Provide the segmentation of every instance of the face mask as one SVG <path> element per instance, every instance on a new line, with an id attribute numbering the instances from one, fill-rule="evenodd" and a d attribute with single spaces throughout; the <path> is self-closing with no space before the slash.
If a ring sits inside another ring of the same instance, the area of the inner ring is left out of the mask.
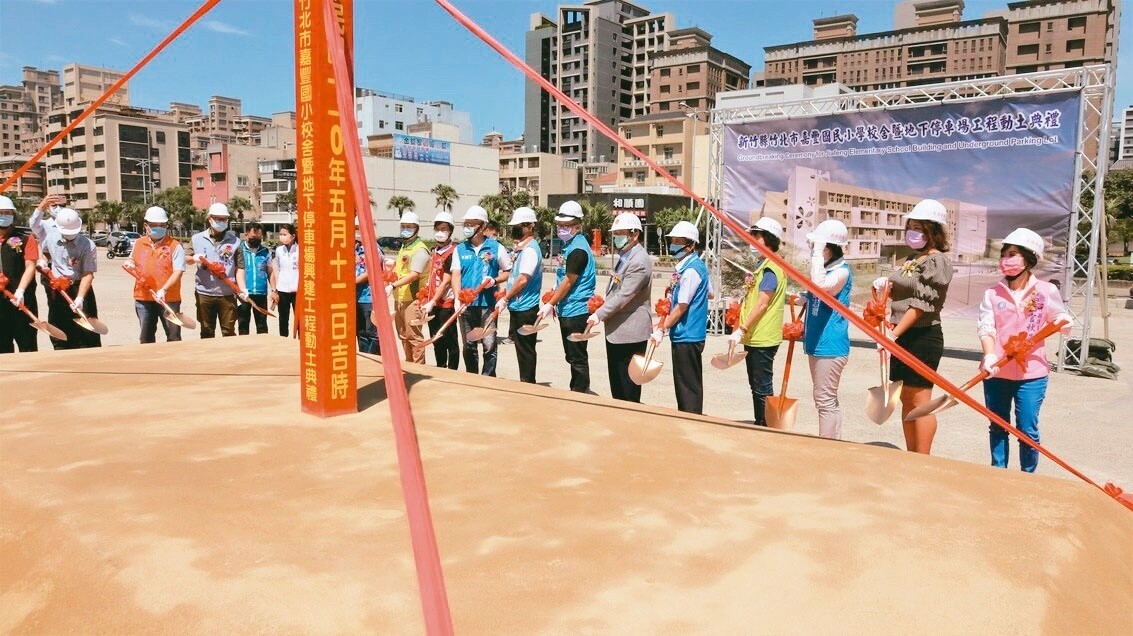
<path id="1" fill-rule="evenodd" d="M 228 222 L 225 221 L 209 220 L 210 227 L 217 232 L 222 232 L 228 229 Z"/>
<path id="2" fill-rule="evenodd" d="M 625 248 L 629 241 L 629 236 L 623 236 L 615 235 L 613 238 L 613 243 L 616 249 L 621 250 Z"/>
<path id="3" fill-rule="evenodd" d="M 286 246 L 290 246 L 293 242 L 293 237 L 289 234 L 282 234 L 282 232 L 279 236 L 281 244 Z"/>
<path id="4" fill-rule="evenodd" d="M 261 246 L 262 242 L 262 238 L 248 238 L 247 241 L 248 245 L 253 248 L 257 248 Z"/>
<path id="5" fill-rule="evenodd" d="M 513 226 L 511 230 L 511 235 L 514 240 L 519 240 L 523 238 L 524 234 L 524 229 L 520 226 Z"/>
<path id="6" fill-rule="evenodd" d="M 434 239 L 439 243 L 447 242 L 450 236 L 450 232 L 446 231 L 436 231 L 434 235 Z"/>
<path id="7" fill-rule="evenodd" d="M 402 228 L 400 232 L 401 239 L 409 239 L 415 235 L 415 230 L 410 229 L 406 229 Z"/>
<path id="8" fill-rule="evenodd" d="M 148 231 L 149 236 L 152 240 L 159 241 L 165 237 L 167 233 L 167 228 L 159 227 L 151 227 Z"/>
<path id="9" fill-rule="evenodd" d="M 573 228 L 565 227 L 558 227 L 556 231 L 558 238 L 564 243 L 569 242 L 573 238 L 574 234 Z"/>
<path id="10" fill-rule="evenodd" d="M 6 228 L 12 226 L 14 222 L 14 215 L 2 215 L 0 218 L 0 228 Z"/>
<path id="11" fill-rule="evenodd" d="M 64 240 L 68 242 L 72 242 L 77 239 L 77 235 L 70 235 L 68 236 L 63 236 Z"/>
<path id="12" fill-rule="evenodd" d="M 361 237 L 362 239 L 361 233 L 360 231 L 356 231 L 355 236 L 355 241 L 359 243 L 361 242 Z"/>
<path id="13" fill-rule="evenodd" d="M 925 247 L 927 240 L 924 233 L 914 230 L 906 230 L 905 242 L 909 247 L 915 250 L 919 250 Z"/>
<path id="14" fill-rule="evenodd" d="M 668 245 L 669 254 L 675 257 L 679 255 L 685 250 L 686 246 L 673 243 Z"/>
<path id="15" fill-rule="evenodd" d="M 477 232 L 478 228 L 463 227 L 463 233 L 466 239 L 472 238 Z"/>
<path id="16" fill-rule="evenodd" d="M 1019 275 L 1024 271 L 1025 267 L 1024 259 L 1018 255 L 1001 258 L 999 265 L 999 269 L 1002 274 L 1009 278 L 1013 278 Z"/>

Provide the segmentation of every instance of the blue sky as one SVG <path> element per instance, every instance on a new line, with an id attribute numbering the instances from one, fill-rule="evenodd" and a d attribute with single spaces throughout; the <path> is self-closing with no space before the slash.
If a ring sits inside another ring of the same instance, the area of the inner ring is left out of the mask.
<path id="1" fill-rule="evenodd" d="M 444 99 L 471 113 L 477 136 L 496 128 L 510 138 L 520 135 L 523 125 L 523 82 L 520 74 L 429 0 L 355 0 L 357 81 L 360 86 L 412 96 L 421 100 Z M 166 109 L 171 100 L 203 105 L 215 94 L 241 98 L 245 113 L 263 115 L 294 109 L 291 0 L 223 0 L 208 16 L 144 69 L 131 83 L 131 100 L 135 105 Z M 21 67 L 57 68 L 75 62 L 126 70 L 200 3 L 182 0 L 0 0 L 0 84 L 19 83 Z M 762 47 L 810 39 L 813 18 L 851 12 L 859 16 L 858 33 L 892 29 L 894 1 L 885 0 L 639 0 L 650 11 L 674 13 L 679 27 L 698 26 L 714 34 L 714 45 L 761 69 Z M 531 12 L 554 14 L 558 3 L 550 0 L 455 0 L 459 8 L 520 56 Z M 1119 47 L 1119 66 L 1126 81 L 1118 83 L 1116 108 L 1133 105 L 1133 49 Z M 1007 0 L 966 0 L 965 17 L 971 19 L 1006 6 Z M 1124 44 L 1133 32 L 1133 11 L 1124 11 L 1121 27 Z"/>

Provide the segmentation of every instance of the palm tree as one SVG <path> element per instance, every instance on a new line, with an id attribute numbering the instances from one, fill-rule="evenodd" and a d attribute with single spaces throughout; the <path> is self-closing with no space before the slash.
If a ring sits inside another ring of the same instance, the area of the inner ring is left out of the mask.
<path id="1" fill-rule="evenodd" d="M 601 202 L 592 202 L 584 200 L 579 202 L 584 210 L 583 227 L 588 237 L 594 229 L 601 230 L 604 242 L 606 236 L 613 221 L 613 216 L 607 206 Z"/>
<path id="2" fill-rule="evenodd" d="M 411 211 L 415 210 L 415 202 L 409 197 L 401 195 L 394 195 L 388 200 L 387 208 L 397 210 L 399 217 L 404 214 L 405 210 Z"/>
<path id="3" fill-rule="evenodd" d="M 683 207 L 671 207 L 665 208 L 657 212 L 654 217 L 656 224 L 661 230 L 663 234 L 667 234 L 679 221 L 685 221 L 694 222 L 697 217 L 698 210 L 693 207 L 681 206 Z"/>
<path id="4" fill-rule="evenodd" d="M 436 196 L 436 205 L 451 213 L 453 204 L 459 199 L 459 195 L 452 186 L 445 184 L 439 184 L 429 191 Z"/>
<path id="5" fill-rule="evenodd" d="M 251 212 L 254 208 L 252 202 L 247 198 L 238 196 L 234 196 L 227 204 L 230 213 L 243 223 L 245 219 L 245 212 Z"/>
<path id="6" fill-rule="evenodd" d="M 102 200 L 97 203 L 91 213 L 91 222 L 104 222 L 108 231 L 114 230 L 123 215 L 124 207 L 121 202 L 110 200 Z"/>

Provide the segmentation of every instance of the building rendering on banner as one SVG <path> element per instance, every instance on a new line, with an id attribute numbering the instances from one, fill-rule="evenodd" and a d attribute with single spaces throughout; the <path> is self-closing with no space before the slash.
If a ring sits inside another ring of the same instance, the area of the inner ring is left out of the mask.
<path id="1" fill-rule="evenodd" d="M 898 250 L 907 251 L 904 241 L 904 216 L 924 197 L 917 195 L 889 192 L 831 181 L 830 172 L 795 166 L 782 192 L 767 191 L 762 209 L 750 211 L 749 222 L 753 223 L 761 216 L 770 216 L 780 221 L 786 229 L 785 242 L 799 249 L 805 249 L 807 233 L 824 220 L 831 219 L 842 221 L 849 229 L 850 243 L 845 249 L 846 261 L 864 264 L 876 264 L 880 258 L 892 258 Z M 950 199 L 939 199 L 948 211 L 949 235 L 952 239 L 954 259 L 959 262 L 974 262 L 983 258 L 987 249 L 987 206 Z"/>
<path id="2" fill-rule="evenodd" d="M 813 19 L 813 40 L 765 47 L 765 77 L 767 84 L 802 84 L 812 86 L 839 82 L 858 90 L 875 90 L 1067 68 L 1115 61 L 1117 18 L 1117 0 L 1032 0 L 1008 3 L 1006 8 L 977 19 L 964 20 L 964 0 L 910 0 L 896 5 L 893 31 L 857 34 L 857 17 L 851 14 Z"/>
<path id="3" fill-rule="evenodd" d="M 364 88 L 356 88 L 355 97 L 356 118 L 360 142 L 365 146 L 368 136 L 392 133 L 407 133 L 409 126 L 420 123 L 432 122 L 454 126 L 459 129 L 459 143 L 474 144 L 474 132 L 471 116 L 468 112 L 456 110 L 451 102 L 443 101 L 431 101 L 419 102 L 413 97 L 377 91 Z"/>

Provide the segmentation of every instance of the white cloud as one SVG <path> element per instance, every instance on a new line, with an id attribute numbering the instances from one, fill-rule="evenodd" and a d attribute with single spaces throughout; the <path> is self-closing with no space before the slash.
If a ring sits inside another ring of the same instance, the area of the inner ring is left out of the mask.
<path id="1" fill-rule="evenodd" d="M 110 42 L 119 46 L 128 46 L 128 43 L 120 38 L 116 37 L 110 37 L 109 40 Z"/>
<path id="2" fill-rule="evenodd" d="M 215 20 L 210 20 L 202 23 L 205 28 L 218 33 L 241 36 L 247 36 L 251 35 L 249 32 L 239 27 L 223 22 Z"/>
<path id="3" fill-rule="evenodd" d="M 137 14 L 129 14 L 129 22 L 137 26 L 157 31 L 171 31 L 172 25 L 164 21 Z"/>

